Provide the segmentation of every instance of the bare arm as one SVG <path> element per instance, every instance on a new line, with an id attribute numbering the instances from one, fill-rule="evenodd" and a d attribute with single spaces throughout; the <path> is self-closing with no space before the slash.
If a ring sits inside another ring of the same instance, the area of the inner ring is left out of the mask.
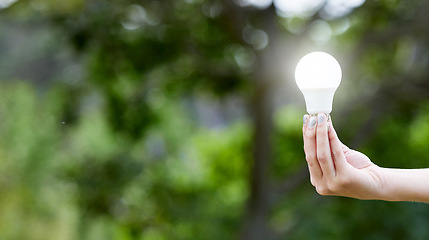
<path id="1" fill-rule="evenodd" d="M 400 169 L 380 168 L 381 176 L 382 174 L 385 183 L 383 185 L 385 186 L 384 191 L 384 200 L 397 201 L 413 201 L 424 202 L 429 203 L 429 169 Z"/>
<path id="2" fill-rule="evenodd" d="M 350 197 L 362 199 L 375 199 L 391 201 L 410 201 L 429 202 L 429 169 L 394 169 L 382 168 L 372 163 L 368 157 L 361 153 L 350 149 L 341 143 L 331 123 L 327 121 L 327 117 L 323 114 L 320 114 L 316 117 L 304 116 L 303 135 L 306 158 L 309 167 L 311 183 L 320 195 L 334 195 Z"/>

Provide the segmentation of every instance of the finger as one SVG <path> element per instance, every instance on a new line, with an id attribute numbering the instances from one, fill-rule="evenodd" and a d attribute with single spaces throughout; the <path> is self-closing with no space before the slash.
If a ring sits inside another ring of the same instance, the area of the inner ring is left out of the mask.
<path id="1" fill-rule="evenodd" d="M 337 136 L 336 133 L 335 129 L 333 125 L 332 118 L 331 119 L 330 115 L 328 115 L 328 135 L 330 131 L 331 126 L 332 127 L 335 134 Z M 337 139 L 340 143 L 344 152 L 348 150 L 352 150 L 350 148 L 343 143 L 342 144 L 341 140 L 337 137 Z M 329 137 L 331 137 L 330 135 Z"/>
<path id="2" fill-rule="evenodd" d="M 309 119 L 310 116 L 307 114 L 306 113 L 303 117 L 303 125 L 302 129 L 303 133 L 304 134 L 306 130 L 308 125 Z"/>
<path id="3" fill-rule="evenodd" d="M 331 156 L 331 151 L 328 136 L 327 118 L 325 114 L 321 113 L 317 116 L 318 123 L 317 126 L 317 134 L 316 138 L 317 144 L 317 158 L 324 176 L 335 176 L 335 171 L 334 164 L 333 160 Z"/>
<path id="4" fill-rule="evenodd" d="M 317 121 L 315 116 L 313 116 L 308 119 L 308 122 L 305 127 L 305 131 L 303 135 L 304 143 L 304 149 L 310 173 L 311 176 L 313 180 L 316 180 L 321 178 L 323 174 L 319 164 L 317 160 L 316 137 L 316 123 Z"/>
<path id="5" fill-rule="evenodd" d="M 331 148 L 331 152 L 337 171 L 339 171 L 343 169 L 346 165 L 346 163 L 345 152 L 349 151 L 349 148 L 340 141 L 335 130 L 332 124 L 329 128 L 328 133 L 329 137 L 329 141 Z"/>

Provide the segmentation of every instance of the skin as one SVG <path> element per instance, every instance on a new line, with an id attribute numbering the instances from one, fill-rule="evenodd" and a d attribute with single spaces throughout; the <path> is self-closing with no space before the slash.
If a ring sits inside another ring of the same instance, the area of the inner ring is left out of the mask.
<path id="1" fill-rule="evenodd" d="M 304 148 L 307 163 L 309 168 L 311 184 L 315 187 L 317 192 L 322 195 L 332 195 L 349 197 L 361 199 L 374 199 L 392 201 L 416 201 L 429 203 L 429 188 L 426 183 L 429 181 L 429 169 L 396 169 L 382 168 L 376 165 L 365 155 L 357 151 L 349 149 L 348 147 L 341 143 L 332 124 L 324 113 L 316 116 L 304 116 L 303 132 Z"/>

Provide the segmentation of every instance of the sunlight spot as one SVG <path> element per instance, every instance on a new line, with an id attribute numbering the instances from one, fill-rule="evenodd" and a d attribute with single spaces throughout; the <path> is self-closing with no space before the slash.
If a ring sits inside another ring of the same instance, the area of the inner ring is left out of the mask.
<path id="1" fill-rule="evenodd" d="M 227 61 L 236 64 L 242 72 L 247 73 L 248 73 L 252 71 L 255 65 L 257 60 L 254 51 L 250 48 L 235 44 L 230 44 L 232 45 L 227 46 L 224 51 L 224 56 Z"/>
<path id="2" fill-rule="evenodd" d="M 128 30 L 135 30 L 141 27 L 145 24 L 147 16 L 146 11 L 142 6 L 135 4 L 133 4 L 128 7 L 125 14 L 126 16 L 124 21 L 121 21 L 123 27 Z"/>
<path id="3" fill-rule="evenodd" d="M 239 48 L 235 49 L 234 58 L 241 71 L 245 72 L 246 73 L 251 72 L 251 71 L 254 66 L 256 62 L 256 57 L 254 53 L 254 52 L 249 49 L 242 47 L 237 47 Z"/>
<path id="4" fill-rule="evenodd" d="M 296 34 L 301 34 L 304 30 L 306 26 L 306 21 L 300 18 L 295 18 L 295 17 L 293 18 L 287 18 L 286 27 L 291 33 Z"/>
<path id="5" fill-rule="evenodd" d="M 365 0 L 328 0 L 324 8 L 322 9 L 321 14 L 323 18 L 327 19 L 331 19 L 343 17 L 347 15 L 353 11 L 353 9 L 358 7 L 364 4 Z"/>
<path id="6" fill-rule="evenodd" d="M 307 17 L 311 16 L 316 12 L 322 7 L 326 0 L 273 0 L 274 4 L 278 11 L 278 14 L 283 17 L 296 17 L 294 16 L 303 17 Z"/>
<path id="7" fill-rule="evenodd" d="M 261 50 L 265 48 L 268 44 L 269 42 L 269 38 L 266 32 L 262 30 L 257 29 L 253 29 L 249 27 L 246 27 L 243 31 L 243 39 L 248 43 L 252 45 L 255 50 Z"/>
<path id="8" fill-rule="evenodd" d="M 244 7 L 251 6 L 260 9 L 265 9 L 269 7 L 272 3 L 274 1 L 270 0 L 235 0 L 236 4 L 242 7 Z"/>
<path id="9" fill-rule="evenodd" d="M 197 4 L 202 2 L 204 0 L 185 0 L 186 3 L 191 4 Z"/>
<path id="10" fill-rule="evenodd" d="M 6 8 L 10 6 L 18 0 L 0 0 L 0 8 Z"/>
<path id="11" fill-rule="evenodd" d="M 333 34 L 334 35 L 340 35 L 346 32 L 350 27 L 350 22 L 348 18 L 344 18 L 344 19 L 339 20 L 332 22 L 331 21 L 331 26 Z"/>
<path id="12" fill-rule="evenodd" d="M 30 5 L 34 10 L 41 11 L 45 10 L 48 6 L 46 2 L 45 1 L 37 0 L 32 0 L 31 2 L 30 0 Z"/>
<path id="13" fill-rule="evenodd" d="M 330 26 L 326 21 L 320 20 L 315 20 L 310 26 L 309 32 L 308 32 L 310 39 L 318 43 L 324 43 L 328 42 L 331 38 L 332 32 L 332 30 Z"/>
<path id="14" fill-rule="evenodd" d="M 268 44 L 269 42 L 269 38 L 266 32 L 262 30 L 255 30 L 252 35 L 251 37 L 251 41 L 253 46 L 256 50 L 261 50 L 265 48 Z"/>
<path id="15" fill-rule="evenodd" d="M 213 4 L 206 2 L 208 3 L 203 4 L 202 9 L 203 13 L 206 17 L 215 18 L 219 16 L 222 12 L 223 11 L 223 7 L 221 3 L 219 2 L 214 2 Z"/>

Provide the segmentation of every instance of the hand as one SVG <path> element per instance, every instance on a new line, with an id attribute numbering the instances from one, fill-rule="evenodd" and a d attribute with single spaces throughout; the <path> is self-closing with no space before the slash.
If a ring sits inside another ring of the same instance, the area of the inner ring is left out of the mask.
<path id="1" fill-rule="evenodd" d="M 382 186 L 382 178 L 380 169 L 377 165 L 373 164 L 367 156 L 359 152 L 350 149 L 341 143 L 330 121 L 328 122 L 326 114 L 318 114 L 318 117 L 305 115 L 303 129 L 304 149 L 310 173 L 311 184 L 315 187 L 317 192 L 322 195 L 334 195 L 358 198 L 361 199 L 378 199 L 382 198 L 383 191 Z"/>

